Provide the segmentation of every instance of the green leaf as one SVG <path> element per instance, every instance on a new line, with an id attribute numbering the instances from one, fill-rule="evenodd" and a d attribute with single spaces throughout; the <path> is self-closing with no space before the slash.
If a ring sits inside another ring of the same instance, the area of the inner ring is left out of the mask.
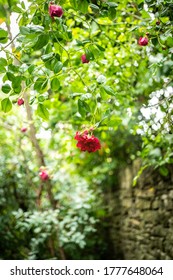
<path id="1" fill-rule="evenodd" d="M 82 41 L 76 39 L 76 42 L 78 46 L 83 46 L 84 45 Z"/>
<path id="2" fill-rule="evenodd" d="M 46 87 L 48 83 L 48 81 L 46 77 L 42 77 L 38 78 L 35 82 L 34 86 L 34 90 L 37 90 L 38 92 L 42 92 Z"/>
<path id="3" fill-rule="evenodd" d="M 11 8 L 12 12 L 20 13 L 24 12 L 23 11 L 19 6 L 15 5 L 14 4 Z"/>
<path id="4" fill-rule="evenodd" d="M 58 91 L 60 87 L 60 83 L 58 79 L 57 78 L 53 78 L 51 81 L 51 87 L 52 91 Z"/>
<path id="5" fill-rule="evenodd" d="M 85 117 L 86 113 L 85 109 L 84 109 L 82 101 L 79 99 L 78 102 L 78 111 L 82 117 Z"/>
<path id="6" fill-rule="evenodd" d="M 58 61 L 54 66 L 54 73 L 56 73 L 60 72 L 63 66 L 62 62 Z"/>
<path id="7" fill-rule="evenodd" d="M 152 38 L 151 40 L 154 46 L 155 44 L 155 47 L 158 43 L 158 39 L 156 38 Z"/>
<path id="8" fill-rule="evenodd" d="M 52 48 L 52 44 L 49 42 L 46 47 L 45 50 L 45 54 L 48 54 L 53 52 Z"/>
<path id="9" fill-rule="evenodd" d="M 173 47 L 173 38 L 169 36 L 167 39 L 167 44 L 169 47 Z"/>
<path id="10" fill-rule="evenodd" d="M 169 171 L 165 166 L 161 166 L 159 169 L 160 174 L 164 176 L 164 177 L 168 176 L 169 172 Z"/>
<path id="11" fill-rule="evenodd" d="M 13 86 L 14 93 L 19 94 L 22 90 L 22 88 L 20 84 L 18 86 L 14 85 Z"/>
<path id="12" fill-rule="evenodd" d="M 0 58 L 0 66 L 7 66 L 7 62 L 6 59 L 2 58 Z"/>
<path id="13" fill-rule="evenodd" d="M 49 60 L 53 58 L 54 57 L 54 53 L 53 52 L 46 54 L 41 56 L 41 57 L 44 62 Z"/>
<path id="14" fill-rule="evenodd" d="M 109 18 L 112 20 L 114 20 L 116 17 L 116 11 L 114 7 L 110 7 L 108 13 Z"/>
<path id="15" fill-rule="evenodd" d="M 6 94 L 8 94 L 10 92 L 11 88 L 9 84 L 6 84 L 2 86 L 2 91 Z"/>
<path id="16" fill-rule="evenodd" d="M 37 40 L 34 46 L 33 47 L 34 50 L 39 50 L 45 46 L 45 44 L 46 46 L 49 40 L 49 36 L 45 34 L 40 34 L 42 35 L 39 35 Z"/>
<path id="17" fill-rule="evenodd" d="M 90 45 L 89 44 L 88 49 L 91 54 L 91 58 L 90 59 L 92 60 L 97 57 L 100 56 L 100 50 L 96 47 L 98 46 L 92 45 Z"/>
<path id="18" fill-rule="evenodd" d="M 19 31 L 20 29 L 20 33 L 23 35 L 27 35 L 30 34 L 30 28 L 25 26 L 20 26 Z"/>
<path id="19" fill-rule="evenodd" d="M 2 111 L 6 113 L 10 111 L 12 108 L 12 104 L 9 98 L 6 98 L 1 101 L 1 105 Z"/>
<path id="20" fill-rule="evenodd" d="M 8 39 L 7 36 L 8 36 L 8 32 L 5 30 L 1 28 L 0 29 L 0 43 L 6 43 Z"/>
<path id="21" fill-rule="evenodd" d="M 147 18 L 145 19 L 150 18 L 150 14 L 144 10 L 142 10 L 141 14 L 142 12 L 142 16 L 144 19 Z"/>
<path id="22" fill-rule="evenodd" d="M 86 48 L 85 51 L 86 56 L 87 60 L 93 60 L 94 59 L 94 55 L 89 48 Z"/>
<path id="23" fill-rule="evenodd" d="M 23 0 L 21 3 L 21 6 L 24 10 L 25 8 L 25 4 Z"/>
<path id="24" fill-rule="evenodd" d="M 38 99 L 39 102 L 41 102 L 45 101 L 46 97 L 43 96 L 39 96 Z"/>
<path id="25" fill-rule="evenodd" d="M 87 39 L 82 41 L 83 45 L 88 44 L 86 43 L 91 43 L 91 40 Z"/>
<path id="26" fill-rule="evenodd" d="M 84 101 L 80 99 L 78 101 L 78 110 L 82 117 L 84 117 L 87 112 L 90 112 L 90 108 L 88 104 Z"/>
<path id="27" fill-rule="evenodd" d="M 0 4 L 0 18 L 5 19 L 7 16 L 7 12 L 4 6 L 4 3 L 2 4 Z M 3 2 L 2 0 L 0 2 Z"/>
<path id="28" fill-rule="evenodd" d="M 7 72 L 6 75 L 8 79 L 8 80 L 13 82 L 15 79 L 16 78 L 11 72 Z"/>
<path id="29" fill-rule="evenodd" d="M 149 151 L 148 155 L 152 158 L 157 158 L 161 157 L 161 149 L 156 147 L 157 148 L 155 148 L 150 151 Z"/>
<path id="30" fill-rule="evenodd" d="M 140 167 L 140 168 L 136 176 L 134 177 L 133 182 L 133 187 L 135 187 L 139 178 L 145 169 L 149 167 L 149 164 L 147 164 L 145 165 Z"/>
<path id="31" fill-rule="evenodd" d="M 69 59 L 68 59 L 63 63 L 63 67 L 67 67 L 69 63 Z"/>
<path id="32" fill-rule="evenodd" d="M 49 112 L 45 106 L 41 103 L 39 103 L 37 108 L 37 112 L 38 116 L 39 116 L 45 120 L 48 120 L 49 118 Z"/>
<path id="33" fill-rule="evenodd" d="M 137 0 L 137 4 L 139 5 L 145 1 L 143 0 Z"/>
<path id="34" fill-rule="evenodd" d="M 6 71 L 5 67 L 1 65 L 0 66 L 0 74 L 3 73 L 7 72 Z"/>
<path id="35" fill-rule="evenodd" d="M 110 7 L 117 7 L 119 5 L 117 3 L 113 2 L 106 2 L 106 4 Z"/>
<path id="36" fill-rule="evenodd" d="M 30 27 L 29 25 L 30 31 L 30 33 L 43 33 L 44 31 L 44 27 L 39 25 L 31 25 Z M 46 36 L 48 35 L 46 34 L 45 34 Z"/>
<path id="37" fill-rule="evenodd" d="M 101 46 L 97 44 L 96 43 L 97 48 L 101 51 L 106 51 L 104 50 L 106 49 Z"/>
<path id="38" fill-rule="evenodd" d="M 28 68 L 28 71 L 30 75 L 33 71 L 34 71 L 35 67 L 34 65 L 30 65 Z"/>
<path id="39" fill-rule="evenodd" d="M 86 14 L 88 11 L 88 4 L 87 0 L 82 0 L 84 1 L 80 1 L 80 3 L 79 8 L 82 13 Z"/>
<path id="40" fill-rule="evenodd" d="M 99 11 L 99 7 L 98 6 L 94 4 L 90 4 L 90 6 L 91 10 L 95 13 L 98 13 Z"/>
<path id="41" fill-rule="evenodd" d="M 69 30 L 68 29 L 67 34 L 68 39 L 66 40 L 71 41 L 73 37 L 72 35 L 72 32 L 73 31 Z"/>
<path id="42" fill-rule="evenodd" d="M 102 87 L 107 94 L 113 96 L 117 95 L 116 94 L 112 88 L 110 86 L 102 85 Z"/>
<path id="43" fill-rule="evenodd" d="M 19 93 L 20 93 L 22 89 L 21 84 L 22 80 L 22 76 L 16 76 L 14 80 L 12 82 L 12 86 L 15 94 L 16 92 L 16 94 Z"/>
<path id="44" fill-rule="evenodd" d="M 71 5 L 75 10 L 78 9 L 78 4 L 77 0 L 70 0 L 70 3 Z"/>

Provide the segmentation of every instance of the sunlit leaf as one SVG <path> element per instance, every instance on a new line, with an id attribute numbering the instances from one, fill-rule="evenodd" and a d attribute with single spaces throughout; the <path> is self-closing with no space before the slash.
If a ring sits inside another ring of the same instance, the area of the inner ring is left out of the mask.
<path id="1" fill-rule="evenodd" d="M 2 86 L 2 91 L 7 94 L 10 92 L 11 88 L 9 84 L 6 84 Z"/>
<path id="2" fill-rule="evenodd" d="M 43 118 L 44 120 L 48 120 L 49 118 L 49 112 L 47 108 L 41 103 L 39 103 L 37 109 L 37 111 L 36 111 L 39 117 Z"/>
<path id="3" fill-rule="evenodd" d="M 1 101 L 1 105 L 2 111 L 6 113 L 10 111 L 12 108 L 12 104 L 9 98 L 6 98 Z"/>

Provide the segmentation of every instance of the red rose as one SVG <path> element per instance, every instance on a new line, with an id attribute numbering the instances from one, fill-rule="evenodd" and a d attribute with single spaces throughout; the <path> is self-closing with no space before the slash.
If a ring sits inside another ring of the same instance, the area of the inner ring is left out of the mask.
<path id="1" fill-rule="evenodd" d="M 49 178 L 49 176 L 46 170 L 44 170 L 40 172 L 39 175 L 41 180 L 43 181 L 47 181 Z"/>
<path id="2" fill-rule="evenodd" d="M 89 59 L 88 61 L 85 54 L 84 53 L 81 57 L 82 64 L 83 63 L 89 63 Z"/>
<path id="3" fill-rule="evenodd" d="M 55 5 L 50 5 L 49 8 L 49 12 L 50 16 L 54 19 L 54 17 L 61 17 L 63 14 L 63 10 L 61 6 Z"/>
<path id="4" fill-rule="evenodd" d="M 20 98 L 19 100 L 18 98 L 17 104 L 20 106 L 24 104 L 24 99 Z"/>
<path id="5" fill-rule="evenodd" d="M 97 138 L 93 135 L 88 135 L 88 131 L 87 130 L 82 133 L 78 132 L 76 132 L 75 138 L 78 142 L 76 146 L 82 151 L 88 151 L 89 153 L 94 152 L 95 152 L 100 149 L 101 149 L 101 145 L 99 139 Z"/>
<path id="6" fill-rule="evenodd" d="M 149 41 L 147 37 L 140 37 L 138 41 L 138 43 L 140 46 L 144 46 L 148 45 L 148 41 Z"/>

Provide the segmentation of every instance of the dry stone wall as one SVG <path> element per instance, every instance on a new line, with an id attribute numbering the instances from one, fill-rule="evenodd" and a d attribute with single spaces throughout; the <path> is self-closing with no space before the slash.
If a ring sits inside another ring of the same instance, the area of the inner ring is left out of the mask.
<path id="1" fill-rule="evenodd" d="M 139 178 L 138 183 L 135 187 L 132 187 L 133 178 L 136 174 L 140 164 L 140 161 L 135 161 L 133 166 L 127 168 L 120 172 L 119 177 L 119 184 L 115 188 L 109 199 L 109 204 L 111 215 L 111 224 L 110 235 L 114 250 L 114 259 L 132 259 L 145 260 L 154 259 L 161 260 L 173 259 L 173 178 L 170 174 L 169 178 L 162 177 L 155 171 L 151 169 L 145 170 L 141 177 Z"/>

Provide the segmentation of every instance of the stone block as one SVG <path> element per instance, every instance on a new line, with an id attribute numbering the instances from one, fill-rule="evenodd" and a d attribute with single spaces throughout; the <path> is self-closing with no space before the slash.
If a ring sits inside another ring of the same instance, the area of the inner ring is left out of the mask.
<path id="1" fill-rule="evenodd" d="M 151 201 L 146 200 L 142 199 L 138 199 L 140 198 L 136 199 L 135 203 L 135 207 L 142 210 L 149 209 L 150 209 L 151 203 Z"/>
<path id="2" fill-rule="evenodd" d="M 168 199 L 168 195 L 167 194 L 163 194 L 161 197 L 162 200 L 167 200 Z"/>
<path id="3" fill-rule="evenodd" d="M 167 200 L 164 200 L 163 204 L 164 204 L 165 209 L 169 211 L 170 210 L 171 211 L 172 210 L 173 212 L 173 201 L 169 199 L 165 199 Z"/>
<path id="4" fill-rule="evenodd" d="M 169 198 L 173 199 L 173 189 L 172 190 L 170 190 L 170 192 L 168 193 L 168 196 Z M 173 188 L 173 187 L 172 187 Z"/>
<path id="5" fill-rule="evenodd" d="M 162 237 L 166 237 L 168 233 L 168 229 L 167 228 L 163 228 L 163 226 L 162 225 L 158 225 L 152 228 L 154 229 L 151 231 L 151 234 L 154 236 Z"/>
<path id="6" fill-rule="evenodd" d="M 156 221 L 158 217 L 158 212 L 154 210 L 149 210 L 141 212 L 141 217 L 144 222 L 147 223 L 155 225 L 156 223 Z"/>
<path id="7" fill-rule="evenodd" d="M 122 201 L 122 207 L 131 208 L 132 206 L 132 200 L 130 199 L 124 198 Z"/>
<path id="8" fill-rule="evenodd" d="M 158 209 L 162 207 L 162 203 L 157 197 L 156 200 L 154 200 L 151 204 L 151 209 Z"/>
<path id="9" fill-rule="evenodd" d="M 155 188 L 153 186 L 149 186 L 148 188 L 143 190 L 139 189 L 136 188 L 134 194 L 135 192 L 135 196 L 138 197 L 148 199 L 146 198 L 150 199 L 154 197 L 155 195 Z"/>

